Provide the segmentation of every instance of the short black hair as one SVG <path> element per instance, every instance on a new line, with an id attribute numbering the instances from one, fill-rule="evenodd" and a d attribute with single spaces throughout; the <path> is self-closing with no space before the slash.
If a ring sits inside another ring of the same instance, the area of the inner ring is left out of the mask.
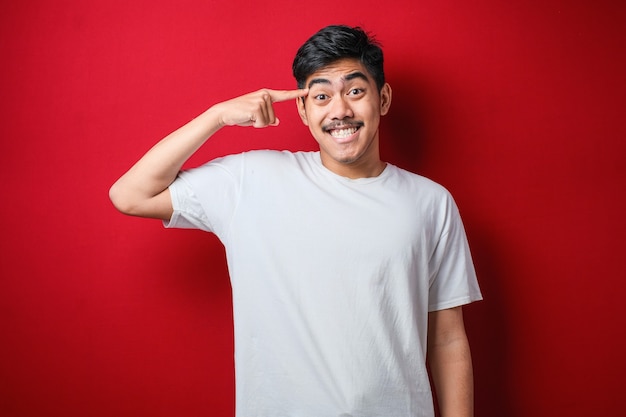
<path id="1" fill-rule="evenodd" d="M 374 79 L 379 91 L 383 88 L 385 81 L 383 66 L 383 52 L 380 44 L 369 34 L 359 27 L 351 27 L 343 25 L 331 25 L 320 30 L 306 41 L 298 50 L 293 62 L 292 69 L 298 88 L 305 88 L 306 79 L 320 69 L 342 59 L 353 58 L 360 60 L 370 74 Z"/>

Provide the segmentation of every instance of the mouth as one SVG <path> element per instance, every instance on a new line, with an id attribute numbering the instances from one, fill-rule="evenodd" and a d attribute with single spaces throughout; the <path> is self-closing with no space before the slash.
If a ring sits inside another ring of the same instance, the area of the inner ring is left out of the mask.
<path id="1" fill-rule="evenodd" d="M 362 123 L 356 123 L 348 124 L 343 123 L 339 124 L 335 124 L 323 127 L 324 132 L 330 134 L 333 138 L 338 139 L 345 139 L 350 137 L 356 133 L 363 125 Z"/>

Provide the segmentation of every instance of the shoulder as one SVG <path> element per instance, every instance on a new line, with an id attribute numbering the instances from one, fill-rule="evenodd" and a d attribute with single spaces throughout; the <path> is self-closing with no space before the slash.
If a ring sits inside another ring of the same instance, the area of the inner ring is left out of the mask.
<path id="1" fill-rule="evenodd" d="M 390 181 L 400 187 L 404 188 L 406 192 L 413 194 L 417 193 L 422 196 L 427 195 L 437 198 L 444 199 L 451 199 L 450 192 L 442 185 L 429 178 L 388 163 L 389 174 L 388 176 Z"/>
<path id="2" fill-rule="evenodd" d="M 253 150 L 240 153 L 226 155 L 217 157 L 196 168 L 189 169 L 190 171 L 197 170 L 209 170 L 213 168 L 220 168 L 229 171 L 238 171 L 247 166 L 258 166 L 270 167 L 276 164 L 285 163 L 293 159 L 293 153 L 286 151 L 264 150 Z"/>
<path id="3" fill-rule="evenodd" d="M 282 162 L 286 163 L 295 162 L 299 160 L 307 160 L 311 158 L 313 153 L 311 152 L 293 152 L 285 150 L 280 151 L 278 150 L 250 150 L 239 155 L 240 158 L 244 158 L 248 162 L 275 162 L 279 163 Z"/>
<path id="4" fill-rule="evenodd" d="M 246 171 L 251 169 L 258 170 L 269 173 L 279 171 L 284 174 L 285 170 L 294 171 L 302 170 L 314 163 L 314 152 L 297 152 L 269 150 L 254 150 L 243 153 L 240 156 L 241 163 Z"/>

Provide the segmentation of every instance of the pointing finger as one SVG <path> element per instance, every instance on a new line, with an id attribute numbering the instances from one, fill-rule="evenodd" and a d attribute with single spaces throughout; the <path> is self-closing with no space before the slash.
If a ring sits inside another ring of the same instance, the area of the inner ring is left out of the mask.
<path id="1" fill-rule="evenodd" d="M 292 100 L 297 98 L 306 96 L 308 93 L 308 89 L 298 89 L 296 90 L 268 90 L 271 98 L 272 102 L 281 102 L 289 100 Z"/>

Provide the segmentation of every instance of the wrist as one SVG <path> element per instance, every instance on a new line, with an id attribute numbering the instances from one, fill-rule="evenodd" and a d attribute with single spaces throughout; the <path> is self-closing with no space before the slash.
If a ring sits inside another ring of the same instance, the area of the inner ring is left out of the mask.
<path id="1" fill-rule="evenodd" d="M 208 127 L 209 135 L 214 133 L 223 127 L 227 125 L 220 110 L 220 105 L 216 104 L 205 111 L 201 116 L 204 124 Z"/>

